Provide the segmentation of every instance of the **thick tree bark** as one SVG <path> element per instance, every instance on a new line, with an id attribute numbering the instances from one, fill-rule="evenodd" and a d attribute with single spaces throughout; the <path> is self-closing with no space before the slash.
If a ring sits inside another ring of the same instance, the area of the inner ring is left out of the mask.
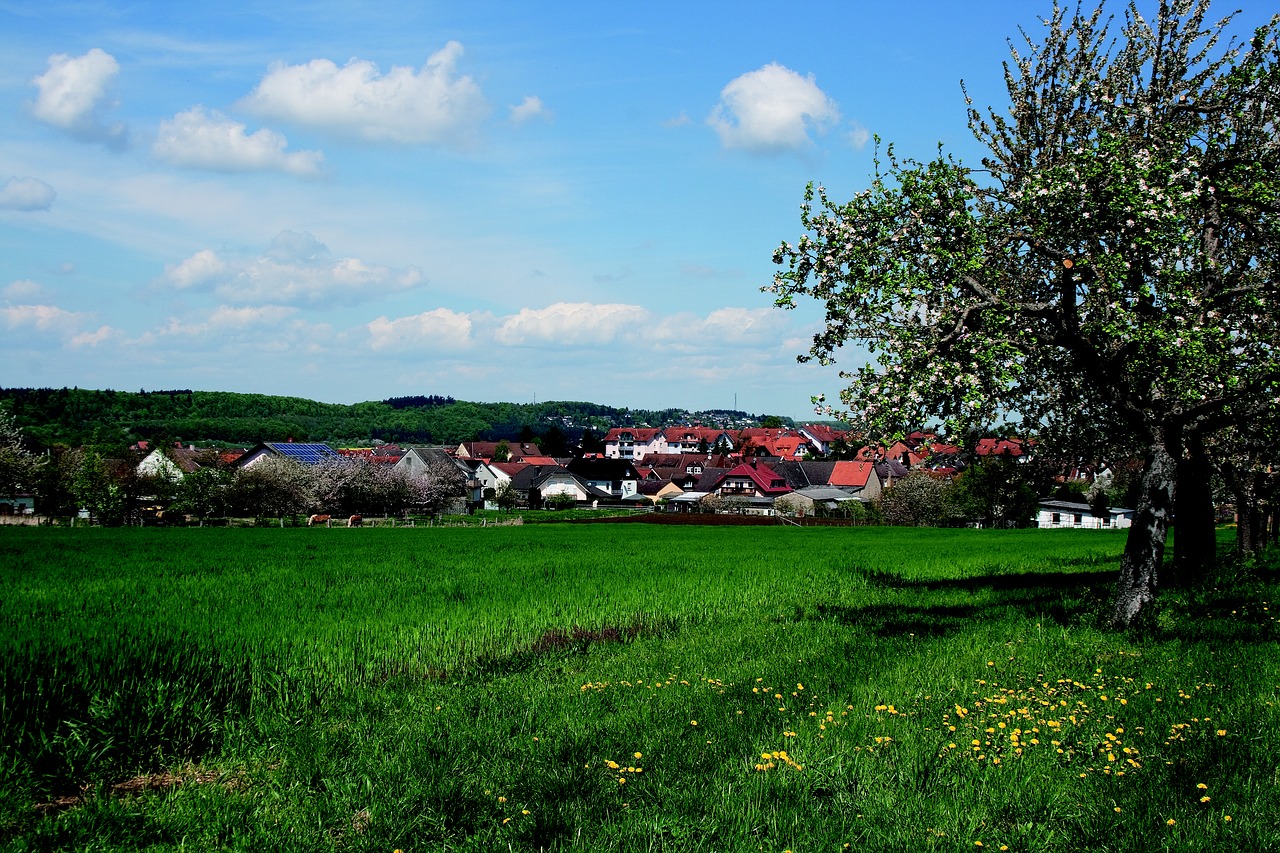
<path id="1" fill-rule="evenodd" d="M 1176 489 L 1177 473 L 1177 457 L 1171 450 L 1162 434 L 1158 434 L 1148 451 L 1146 469 L 1143 476 L 1141 495 L 1123 555 L 1111 625 L 1115 628 L 1126 628 L 1142 610 L 1154 600 L 1159 585 L 1159 577 Z"/>
<path id="2" fill-rule="evenodd" d="M 1174 542 L 1173 581 L 1183 586 L 1205 578 L 1216 556 L 1216 537 L 1211 484 L 1213 469 L 1208 457 L 1201 448 L 1193 447 L 1189 456 L 1178 463 L 1173 523 L 1174 527 Z"/>

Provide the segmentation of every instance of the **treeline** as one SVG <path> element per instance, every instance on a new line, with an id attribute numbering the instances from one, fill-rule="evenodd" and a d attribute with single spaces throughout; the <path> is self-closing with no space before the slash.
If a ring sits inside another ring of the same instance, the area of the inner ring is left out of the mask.
<path id="1" fill-rule="evenodd" d="M 93 445 L 107 448 L 143 439 L 155 442 L 183 441 L 188 443 L 245 445 L 263 441 L 322 441 L 340 445 L 381 443 L 452 444 L 474 440 L 531 440 L 548 434 L 577 441 L 585 430 L 601 433 L 616 425 L 664 425 L 680 423 L 700 415 L 677 409 L 654 410 L 620 409 L 587 402 L 557 401 L 530 404 L 465 402 L 439 396 L 412 396 L 350 405 L 322 403 L 301 398 L 258 394 L 180 390 L 126 392 L 117 390 L 0 388 L 0 404 L 9 409 L 28 440 L 43 447 Z M 706 423 L 719 423 L 726 415 L 748 420 L 758 416 L 718 412 L 701 414 Z"/>

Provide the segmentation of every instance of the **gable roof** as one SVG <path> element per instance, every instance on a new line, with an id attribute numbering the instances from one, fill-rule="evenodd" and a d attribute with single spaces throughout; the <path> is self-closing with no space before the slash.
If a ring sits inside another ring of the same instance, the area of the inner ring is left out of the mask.
<path id="1" fill-rule="evenodd" d="M 766 495 L 782 494 L 791 491 L 790 487 L 786 485 L 786 479 L 768 466 L 748 463 L 743 463 L 723 474 L 717 482 L 717 487 L 725 480 L 732 478 L 749 478 L 757 490 Z"/>
<path id="2" fill-rule="evenodd" d="M 662 429 L 652 428 L 624 427 L 614 427 L 609 430 L 603 438 L 604 442 L 617 442 L 625 440 L 641 443 L 649 443 L 655 437 L 662 433 Z M 623 439 L 624 434 L 629 435 L 630 439 Z"/>
<path id="3" fill-rule="evenodd" d="M 865 488 L 871 476 L 875 475 L 875 465 L 872 461 L 841 461 L 835 463 L 831 476 L 828 482 L 830 486 L 850 488 Z"/>
<path id="4" fill-rule="evenodd" d="M 244 454 L 236 461 L 236 465 L 242 467 L 250 465 L 257 460 L 266 456 L 273 456 L 287 458 L 302 464 L 313 465 L 325 461 L 343 458 L 339 453 L 325 443 L 276 442 L 263 442 Z"/>
<path id="5" fill-rule="evenodd" d="M 807 424 L 800 427 L 799 431 L 803 434 L 807 435 L 815 440 L 826 444 L 836 440 L 844 438 L 847 434 L 845 430 L 840 430 L 824 424 Z"/>
<path id="6" fill-rule="evenodd" d="M 474 441 L 460 443 L 455 454 L 460 458 L 477 458 L 492 459 L 498 447 L 504 441 Z M 507 440 L 505 442 L 509 451 L 511 461 L 517 461 L 527 456 L 543 456 L 540 449 L 535 443 L 525 443 Z"/>
<path id="7" fill-rule="evenodd" d="M 579 458 L 571 461 L 565 468 L 571 472 L 588 480 L 605 481 L 639 480 L 643 478 L 630 460 L 609 458 Z"/>

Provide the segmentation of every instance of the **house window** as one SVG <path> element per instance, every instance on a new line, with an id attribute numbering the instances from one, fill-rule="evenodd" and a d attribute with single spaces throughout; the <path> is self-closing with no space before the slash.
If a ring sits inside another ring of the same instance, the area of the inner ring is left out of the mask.
<path id="1" fill-rule="evenodd" d="M 1057 524 L 1061 522 L 1061 515 L 1057 512 L 1053 512 L 1051 515 L 1051 521 L 1053 524 Z"/>
<path id="2" fill-rule="evenodd" d="M 1074 516 L 1074 524 L 1078 525 L 1082 524 L 1082 514 L 1076 513 Z"/>

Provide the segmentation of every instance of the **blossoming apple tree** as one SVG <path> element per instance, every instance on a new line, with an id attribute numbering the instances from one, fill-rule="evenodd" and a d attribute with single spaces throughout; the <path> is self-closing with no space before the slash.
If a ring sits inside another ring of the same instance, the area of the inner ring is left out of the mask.
<path id="1" fill-rule="evenodd" d="M 825 325 L 801 359 L 830 364 L 846 342 L 870 352 L 868 363 L 840 374 L 847 384 L 830 410 L 872 435 L 887 436 L 940 417 L 948 431 L 972 430 L 1016 412 L 1028 431 L 1055 418 L 1095 430 L 1100 423 L 1146 455 L 1141 497 L 1122 560 L 1114 623 L 1126 626 L 1155 596 L 1180 462 L 1204 440 L 1246 426 L 1280 397 L 1280 312 L 1276 297 L 1280 281 L 1280 64 L 1276 38 L 1280 17 L 1262 25 L 1243 43 L 1229 37 L 1235 20 L 1209 21 L 1209 0 L 1161 0 L 1149 20 L 1132 1 L 1118 18 L 1055 4 L 1039 38 L 1023 33 L 1005 64 L 1008 110 L 969 108 L 969 127 L 986 150 L 979 169 L 943 153 L 928 163 L 898 158 L 891 145 L 877 157 L 872 183 L 846 203 L 835 203 L 822 187 L 809 186 L 802 209 L 803 237 L 779 247 L 773 258 L 781 268 L 770 288 L 782 308 L 808 296 L 826 305 Z"/>

